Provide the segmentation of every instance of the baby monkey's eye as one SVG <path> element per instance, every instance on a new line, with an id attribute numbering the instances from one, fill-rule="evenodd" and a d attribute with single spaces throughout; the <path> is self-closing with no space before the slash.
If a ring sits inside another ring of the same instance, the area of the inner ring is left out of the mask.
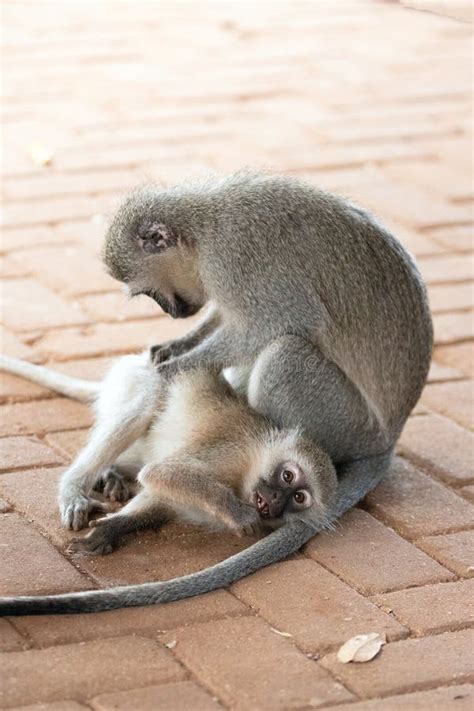
<path id="1" fill-rule="evenodd" d="M 282 478 L 285 482 L 289 484 L 293 481 L 294 477 L 294 475 L 292 471 L 288 470 L 283 470 L 282 474 Z"/>
<path id="2" fill-rule="evenodd" d="M 293 498 L 296 503 L 300 505 L 304 504 L 306 502 L 307 496 L 305 492 L 303 491 L 297 491 L 293 494 Z"/>

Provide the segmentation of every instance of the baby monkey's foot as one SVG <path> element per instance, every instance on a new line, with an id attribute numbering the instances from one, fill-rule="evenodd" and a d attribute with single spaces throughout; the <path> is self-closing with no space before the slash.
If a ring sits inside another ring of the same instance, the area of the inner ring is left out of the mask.
<path id="1" fill-rule="evenodd" d="M 88 525 L 91 516 L 98 511 L 105 513 L 109 511 L 109 506 L 105 503 L 83 494 L 76 494 L 74 498 L 70 498 L 60 503 L 61 513 L 61 519 L 64 526 L 75 531 L 80 530 Z"/>
<path id="2" fill-rule="evenodd" d="M 68 547 L 68 551 L 87 555 L 104 555 L 112 553 L 117 546 L 120 535 L 118 528 L 113 520 L 114 514 L 102 518 L 90 521 L 89 525 L 92 529 L 85 537 L 72 539 Z"/>
<path id="3" fill-rule="evenodd" d="M 114 502 L 124 502 L 130 499 L 133 493 L 130 488 L 129 483 L 126 479 L 115 467 L 112 467 L 101 475 L 94 488 L 94 490 L 103 494 L 103 496 Z"/>

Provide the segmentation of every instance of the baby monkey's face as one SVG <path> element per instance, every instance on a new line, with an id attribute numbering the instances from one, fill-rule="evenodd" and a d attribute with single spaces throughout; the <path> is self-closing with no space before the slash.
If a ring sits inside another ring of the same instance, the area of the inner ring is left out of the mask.
<path id="1" fill-rule="evenodd" d="M 313 505 L 313 496 L 306 477 L 300 466 L 293 462 L 287 461 L 278 464 L 269 477 L 265 478 L 261 477 L 257 480 L 254 493 L 254 503 L 263 521 L 273 526 L 283 524 L 286 516 L 295 513 L 301 513 Z"/>

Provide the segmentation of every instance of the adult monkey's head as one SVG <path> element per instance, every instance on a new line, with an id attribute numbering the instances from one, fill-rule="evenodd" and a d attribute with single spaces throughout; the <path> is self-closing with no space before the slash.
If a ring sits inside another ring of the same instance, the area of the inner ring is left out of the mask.
<path id="1" fill-rule="evenodd" d="M 191 217 L 179 219 L 179 213 L 186 213 L 186 204 L 180 211 L 175 210 L 178 196 L 156 186 L 145 186 L 131 193 L 118 209 L 107 232 L 102 254 L 104 262 L 111 276 L 125 284 L 132 296 L 143 294 L 153 299 L 167 313 L 176 319 L 194 315 L 205 303 L 206 297 L 198 269 L 196 248 L 194 244 Z"/>

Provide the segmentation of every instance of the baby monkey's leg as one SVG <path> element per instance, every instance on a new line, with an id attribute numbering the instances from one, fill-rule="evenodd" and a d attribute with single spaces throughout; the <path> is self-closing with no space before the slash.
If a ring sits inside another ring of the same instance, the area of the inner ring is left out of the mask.
<path id="1" fill-rule="evenodd" d="M 214 519 L 236 535 L 254 535 L 260 530 L 260 517 L 255 507 L 245 503 L 236 496 L 230 487 L 220 482 L 216 476 L 210 475 L 203 465 L 191 463 L 184 457 L 182 461 L 178 458 L 157 464 L 146 465 L 141 471 L 138 479 L 145 489 L 155 493 L 176 510 L 176 517 L 194 521 L 203 513 L 203 523 L 209 524 L 209 519 Z"/>
<path id="2" fill-rule="evenodd" d="M 92 529 L 85 537 L 72 540 L 68 550 L 88 555 L 98 555 L 111 553 L 118 545 L 125 535 L 141 530 L 150 529 L 158 529 L 165 523 L 174 517 L 172 510 L 163 505 L 156 497 L 143 489 L 120 511 L 92 521 L 88 524 Z"/>

